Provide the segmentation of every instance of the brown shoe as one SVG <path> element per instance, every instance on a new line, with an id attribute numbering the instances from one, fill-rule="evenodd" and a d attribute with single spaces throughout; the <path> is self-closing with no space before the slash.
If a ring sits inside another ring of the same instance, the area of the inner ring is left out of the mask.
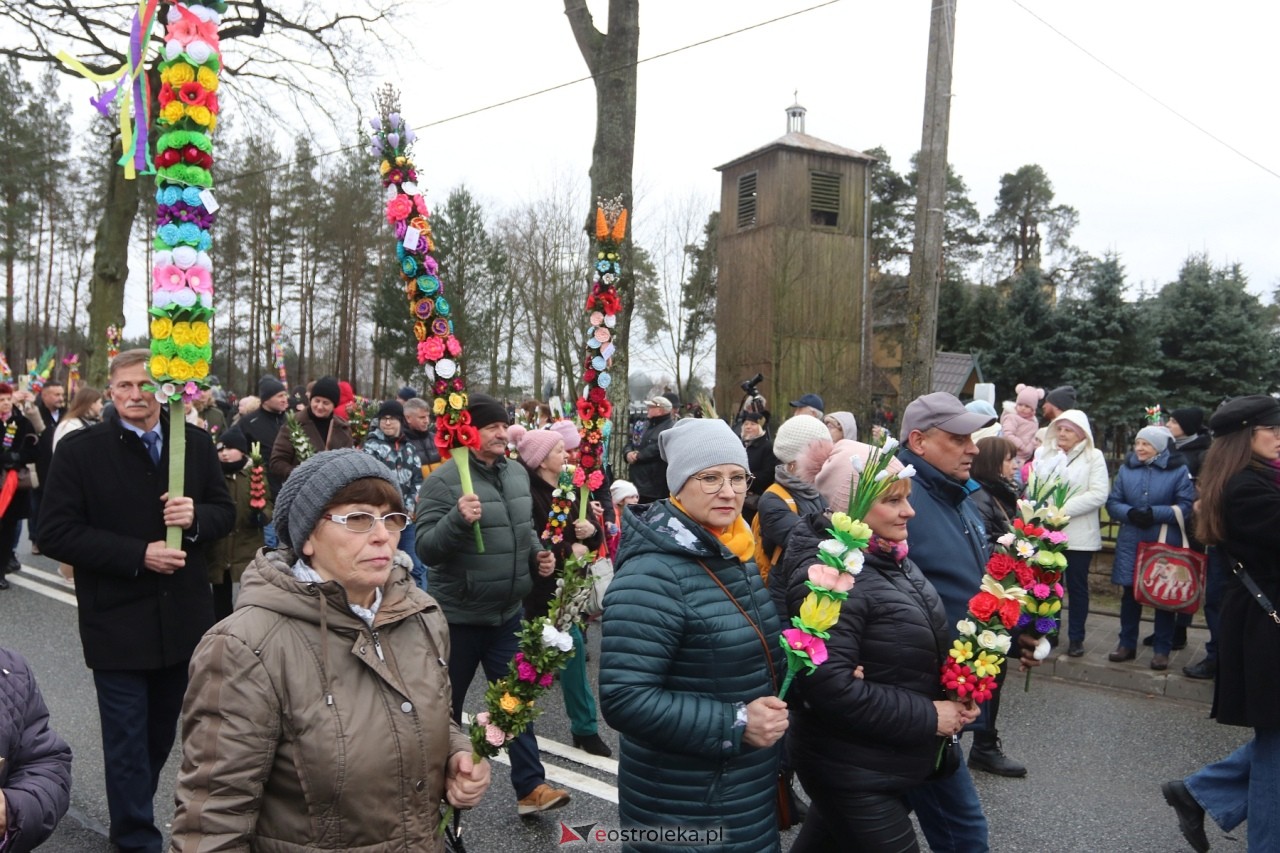
<path id="1" fill-rule="evenodd" d="M 527 795 L 518 801 L 518 815 L 524 815 L 533 814 L 561 807 L 567 804 L 571 800 L 568 791 L 553 788 L 544 782 Z"/>
<path id="2" fill-rule="evenodd" d="M 1169 656 L 1157 654 L 1158 655 L 1154 655 L 1150 663 L 1150 667 L 1152 670 L 1163 671 L 1168 669 L 1169 663 Z"/>
<path id="3" fill-rule="evenodd" d="M 1134 649 L 1121 646 L 1118 646 L 1115 650 L 1108 655 L 1108 660 L 1115 662 L 1120 662 L 1129 661 L 1135 659 L 1136 653 Z"/>

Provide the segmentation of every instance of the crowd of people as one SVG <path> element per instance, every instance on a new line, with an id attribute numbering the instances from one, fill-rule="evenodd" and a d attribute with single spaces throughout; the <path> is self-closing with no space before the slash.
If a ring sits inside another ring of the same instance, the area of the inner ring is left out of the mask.
<path id="1" fill-rule="evenodd" d="M 1206 813 L 1227 832 L 1248 818 L 1251 850 L 1277 847 L 1273 797 L 1280 779 L 1280 632 L 1266 608 L 1280 593 L 1280 402 L 1263 395 L 1228 400 L 1211 415 L 1189 406 L 1141 429 L 1113 478 L 1074 388 L 1019 385 L 1000 416 L 991 402 L 927 393 L 861 431 L 851 410 L 827 411 L 821 395 L 803 394 L 778 426 L 754 392 L 730 424 L 687 415 L 662 393 L 644 400 L 647 418 L 621 449 L 628 479 L 607 477 L 591 491 L 589 512 L 557 519 L 557 492 L 578 451 L 579 429 L 554 402 L 513 406 L 476 392 L 466 406 L 478 443 L 465 458 L 442 458 L 434 442 L 431 405 L 410 387 L 379 405 L 366 430 L 352 430 L 351 385 L 327 376 L 293 392 L 271 375 L 238 404 L 211 392 L 184 411 L 185 467 L 182 495 L 169 492 L 170 415 L 150 387 L 145 349 L 114 358 L 106 394 L 82 386 L 65 409 L 63 387 L 52 380 L 35 395 L 0 383 L 5 475 L 16 484 L 0 516 L 9 572 L 24 519 L 33 551 L 58 560 L 76 595 L 85 662 L 93 673 L 101 724 L 111 840 L 121 851 L 161 851 L 165 840 L 151 803 L 176 735 L 182 747 L 170 849 L 442 850 L 439 807 L 472 808 L 489 789 L 490 765 L 473 755 L 461 713 L 477 669 L 491 682 L 507 673 L 522 622 L 545 614 L 560 576 L 585 553 L 612 554 L 615 572 L 604 599 L 598 685 L 589 678 L 582 627 L 570 631 L 576 653 L 558 676 L 575 748 L 610 757 L 600 718 L 619 736 L 618 807 L 622 827 L 682 827 L 717 834 L 696 850 L 780 851 L 780 827 L 801 822 L 792 851 L 919 850 L 912 814 L 932 851 L 989 849 L 987 821 L 970 770 L 1022 778 L 1028 767 L 1005 753 L 999 731 L 1000 688 L 982 705 L 948 696 L 938 675 L 996 542 L 1010 530 L 1029 480 L 1053 477 L 1067 487 L 1065 655 L 1084 656 L 1092 559 L 1103 547 L 1103 515 L 1118 525 L 1111 581 L 1124 591 L 1114 665 L 1135 660 L 1143 608 L 1133 594 L 1138 545 L 1157 538 L 1207 552 L 1208 657 L 1184 669 L 1189 678 L 1217 678 L 1215 712 L 1222 723 L 1253 728 L 1256 737 L 1234 754 L 1161 788 L 1192 848 L 1207 851 Z M 71 758 L 20 655 L 0 653 L 0 851 L 28 850 L 47 838 L 68 806 Z M 833 515 L 846 509 L 864 466 L 885 442 L 900 444 L 884 489 L 863 518 L 871 533 L 854 589 L 829 631 L 827 662 L 777 697 L 787 665 L 778 638 L 800 613 Z M 516 814 L 531 816 L 566 805 L 571 793 L 549 783 L 532 725 L 508 743 Z M 1187 627 L 1171 611 L 1156 610 L 1150 668 L 1165 670 Z M 1014 634 L 1011 664 L 1039 666 L 1033 638 Z M 972 733 L 966 762 L 957 737 Z"/>

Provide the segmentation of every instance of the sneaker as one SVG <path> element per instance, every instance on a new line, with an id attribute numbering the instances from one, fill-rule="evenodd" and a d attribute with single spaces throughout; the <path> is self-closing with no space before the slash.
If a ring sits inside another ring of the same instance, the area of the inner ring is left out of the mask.
<path id="1" fill-rule="evenodd" d="M 612 753 L 611 749 L 603 741 L 597 733 L 593 733 L 588 735 L 573 735 L 573 745 L 578 748 L 590 754 L 605 757 L 610 757 Z"/>
<path id="2" fill-rule="evenodd" d="M 1197 853 L 1207 853 L 1210 848 L 1204 828 L 1205 810 L 1194 798 L 1180 779 L 1161 784 L 1161 790 L 1165 800 L 1175 811 L 1178 818 L 1180 830 L 1186 840 Z"/>
<path id="3" fill-rule="evenodd" d="M 975 769 L 1010 778 L 1019 778 L 1027 775 L 1027 767 L 1007 757 L 1003 752 L 1000 740 L 996 738 L 994 743 L 979 744 L 975 741 L 969 752 L 968 765 L 971 769 Z"/>
<path id="4" fill-rule="evenodd" d="M 532 792 L 518 801 L 518 814 L 524 816 L 562 807 L 570 801 L 570 796 L 567 791 L 553 788 L 545 782 L 536 787 Z"/>

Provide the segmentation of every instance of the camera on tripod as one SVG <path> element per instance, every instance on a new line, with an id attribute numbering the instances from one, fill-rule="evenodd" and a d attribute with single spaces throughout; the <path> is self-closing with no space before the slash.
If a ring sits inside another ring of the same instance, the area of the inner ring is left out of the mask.
<path id="1" fill-rule="evenodd" d="M 750 396 L 756 396 L 759 383 L 763 381 L 764 377 L 763 373 L 758 372 L 755 376 L 742 382 L 740 386 L 745 393 Z"/>

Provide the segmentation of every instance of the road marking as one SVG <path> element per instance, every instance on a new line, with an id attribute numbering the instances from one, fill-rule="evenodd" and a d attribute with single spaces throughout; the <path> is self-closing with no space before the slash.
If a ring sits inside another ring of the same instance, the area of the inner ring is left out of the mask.
<path id="1" fill-rule="evenodd" d="M 67 592 L 65 588 L 55 588 L 48 583 L 61 584 L 56 573 L 37 569 L 24 565 L 21 572 L 6 575 L 6 579 L 11 583 L 73 607 L 77 606 L 77 601 L 74 594 Z M 49 578 L 48 582 L 32 579 L 41 576 Z"/>
<path id="2" fill-rule="evenodd" d="M 7 579 L 14 584 L 70 606 L 77 607 L 77 601 L 74 595 L 61 586 L 58 573 L 24 565 L 21 572 L 7 575 Z M 557 765 L 544 763 L 546 778 L 550 781 L 614 804 L 618 804 L 618 790 L 614 785 Z M 538 737 L 539 752 L 562 758 L 616 777 L 618 770 L 618 760 L 594 755 L 578 748 L 546 738 Z M 510 761 L 506 753 L 500 753 L 494 760 L 509 766 Z M 471 715 L 463 714 L 463 722 L 470 725 Z"/>

